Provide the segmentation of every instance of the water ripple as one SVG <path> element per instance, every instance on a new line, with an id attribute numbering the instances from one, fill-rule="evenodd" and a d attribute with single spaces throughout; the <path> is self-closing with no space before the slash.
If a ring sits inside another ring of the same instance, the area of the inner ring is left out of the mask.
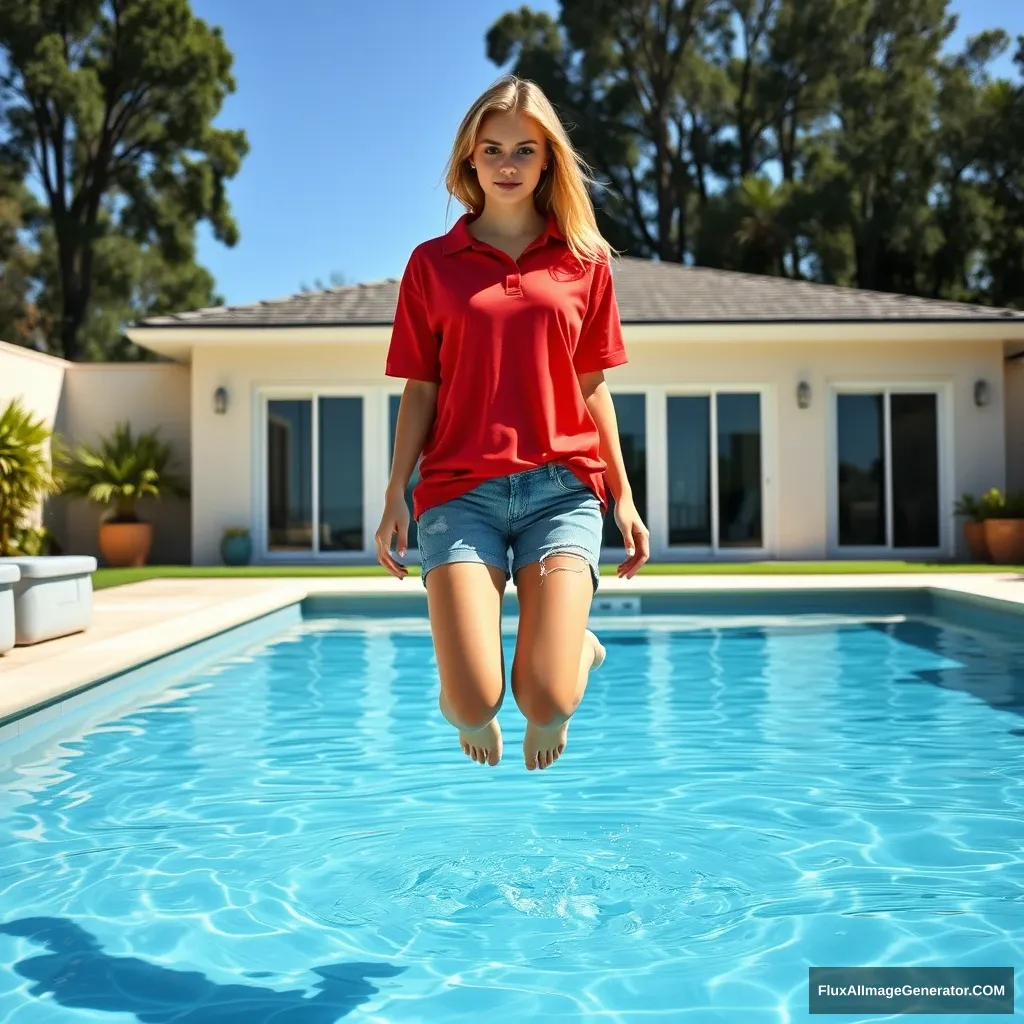
<path id="1" fill-rule="evenodd" d="M 507 758 L 495 771 L 464 760 L 436 707 L 434 653 L 424 624 L 316 620 L 197 674 L 115 718 L 50 742 L 6 771 L 0 793 L 0 1021 L 56 1022 L 146 1019 L 132 990 L 152 993 L 163 1019 L 202 1024 L 230 1005 L 251 1024 L 280 1019 L 370 1021 L 542 1020 L 787 1022 L 805 1018 L 809 964 L 1020 963 L 1024 957 L 1024 649 L 924 621 L 827 619 L 718 622 L 663 618 L 626 629 L 603 623 L 609 657 L 572 724 L 568 752 L 551 772 L 527 774 L 518 761 L 523 725 L 511 698 L 501 713 Z M 109 980 L 108 989 L 73 982 L 84 973 Z"/>

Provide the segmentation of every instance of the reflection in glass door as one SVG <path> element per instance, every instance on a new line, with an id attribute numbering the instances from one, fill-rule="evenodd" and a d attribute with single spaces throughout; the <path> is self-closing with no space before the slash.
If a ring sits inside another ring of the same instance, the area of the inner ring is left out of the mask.
<path id="1" fill-rule="evenodd" d="M 344 551 L 363 551 L 364 545 L 363 413 L 363 400 L 359 397 L 322 397 L 318 400 L 319 414 L 319 473 L 318 478 L 319 510 L 319 550 L 327 552 Z"/>
<path id="2" fill-rule="evenodd" d="M 266 496 L 267 510 L 266 548 L 270 552 L 329 553 L 364 550 L 363 402 L 361 397 L 322 396 L 318 398 L 272 399 L 267 402 Z"/>
<path id="3" fill-rule="evenodd" d="M 764 546 L 763 515 L 761 397 L 754 392 L 669 396 L 666 407 L 668 490 L 668 544 L 675 547 L 732 548 L 760 548 Z"/>
<path id="4" fill-rule="evenodd" d="M 718 547 L 763 547 L 762 514 L 762 448 L 760 395 L 755 393 L 716 395 L 716 421 L 718 484 Z"/>
<path id="5" fill-rule="evenodd" d="M 935 392 L 882 393 L 849 393 L 837 395 L 837 480 L 838 542 L 841 547 L 854 548 L 935 549 L 941 545 L 939 508 L 940 504 L 938 398 Z"/>
<path id="6" fill-rule="evenodd" d="M 312 513 L 312 456 L 311 429 L 312 407 L 310 400 L 273 400 L 268 403 L 267 426 L 267 493 L 268 509 L 267 548 L 272 551 L 311 551 L 313 536 Z"/>

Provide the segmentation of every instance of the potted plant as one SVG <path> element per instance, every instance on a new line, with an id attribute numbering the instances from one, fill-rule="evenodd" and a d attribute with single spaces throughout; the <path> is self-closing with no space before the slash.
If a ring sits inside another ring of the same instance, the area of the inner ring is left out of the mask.
<path id="1" fill-rule="evenodd" d="M 96 448 L 80 444 L 76 449 L 67 474 L 66 493 L 110 507 L 99 527 L 99 547 L 108 566 L 144 566 L 152 545 L 152 524 L 141 520 L 137 513 L 137 504 L 146 498 L 188 497 L 188 484 L 172 469 L 173 455 L 170 446 L 160 440 L 157 429 L 134 436 L 128 423 L 117 424 L 110 437 L 101 439 Z"/>
<path id="2" fill-rule="evenodd" d="M 252 547 L 249 529 L 238 527 L 230 527 L 225 530 L 221 545 L 221 554 L 224 564 L 228 566 L 241 566 L 246 565 L 250 562 L 252 554 Z"/>
<path id="3" fill-rule="evenodd" d="M 964 493 L 956 504 L 954 511 L 955 515 L 964 519 L 964 533 L 971 560 L 977 562 L 985 562 L 990 558 L 985 537 L 985 525 L 981 502 L 972 494 Z"/>
<path id="4" fill-rule="evenodd" d="M 57 438 L 41 419 L 37 419 L 24 407 L 19 399 L 13 399 L 0 415 L 0 556 L 9 557 L 19 555 L 44 553 L 42 540 L 47 532 L 30 521 L 43 498 L 60 492 L 60 473 L 53 463 L 53 458 L 59 451 Z M 40 546 L 29 551 L 33 538 L 38 538 Z"/>
<path id="5" fill-rule="evenodd" d="M 1005 496 L 997 489 L 993 488 L 982 497 L 981 508 L 984 518 L 986 543 L 992 562 L 1001 565 L 1014 565 L 1024 563 L 1024 494 L 1013 494 Z"/>

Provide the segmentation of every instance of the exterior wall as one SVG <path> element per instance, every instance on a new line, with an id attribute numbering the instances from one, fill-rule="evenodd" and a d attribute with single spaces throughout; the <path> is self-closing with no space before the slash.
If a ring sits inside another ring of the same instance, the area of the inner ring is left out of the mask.
<path id="1" fill-rule="evenodd" d="M 1024 359 L 1016 359 L 1006 364 L 1005 385 L 1006 398 L 1005 402 L 1007 453 L 1007 489 L 1016 492 L 1024 492 Z"/>
<path id="2" fill-rule="evenodd" d="M 384 350 L 379 344 L 335 346 L 305 346 L 297 344 L 286 349 L 237 346 L 197 349 L 192 359 L 192 435 L 204 441 L 196 447 L 193 460 L 192 553 L 194 564 L 216 564 L 219 560 L 219 548 L 224 529 L 233 526 L 255 529 L 254 512 L 259 497 L 255 492 L 258 480 L 255 443 L 260 430 L 258 400 L 261 389 L 272 387 L 315 388 L 329 384 L 379 390 L 382 404 L 384 387 L 401 388 L 401 382 L 388 380 L 383 376 Z M 372 479 L 367 482 L 368 521 L 382 512 L 383 482 L 377 506 Z M 223 385 L 229 393 L 227 413 L 217 414 L 214 408 L 214 392 Z M 379 443 L 380 459 L 386 461 L 385 438 L 372 436 L 367 440 Z M 386 423 L 381 411 L 380 425 Z"/>
<path id="3" fill-rule="evenodd" d="M 749 386 L 763 389 L 767 546 L 772 555 L 786 559 L 823 558 L 835 553 L 830 547 L 834 388 L 857 386 L 937 386 L 943 403 L 940 424 L 948 431 L 942 499 L 950 512 L 944 523 L 947 553 L 962 552 L 960 533 L 952 516 L 952 502 L 959 493 L 1005 486 L 1007 460 L 1002 343 L 895 343 L 881 337 L 865 344 L 776 344 L 690 344 L 630 343 L 631 363 L 607 374 L 612 389 L 643 390 L 647 396 L 649 519 L 653 541 L 665 536 L 664 397 L 675 389 Z M 387 396 L 402 387 L 382 374 L 386 346 L 378 343 L 326 345 L 296 343 L 286 348 L 249 346 L 197 347 L 192 364 L 192 432 L 204 444 L 196 446 L 193 465 L 192 550 L 196 564 L 216 563 L 221 535 L 226 526 L 257 527 L 262 496 L 259 492 L 260 393 L 265 388 L 341 388 L 363 393 L 367 423 L 365 443 L 367 548 L 380 514 L 387 469 Z M 990 382 L 992 402 L 982 409 L 974 405 L 973 386 L 978 378 Z M 807 410 L 798 409 L 794 393 L 801 379 L 812 385 L 812 402 Z M 215 414 L 212 397 L 219 385 L 229 389 L 229 408 L 223 416 Z M 655 549 L 655 557 L 668 557 L 668 551 Z"/>
<path id="4" fill-rule="evenodd" d="M 189 477 L 190 451 L 189 367 L 171 363 L 91 364 L 71 363 L 0 342 L 0 409 L 19 396 L 26 406 L 55 430 L 66 447 L 73 448 L 78 442 L 93 444 L 121 421 L 128 421 L 136 431 L 159 427 L 162 437 L 172 445 L 184 477 Z M 97 530 L 102 509 L 87 502 L 58 497 L 49 501 L 39 516 L 53 532 L 65 553 L 98 555 Z M 151 562 L 169 564 L 189 562 L 191 553 L 189 502 L 171 501 L 141 505 L 142 516 L 155 524 L 155 534 Z"/>
<path id="5" fill-rule="evenodd" d="M 66 441 L 94 445 L 120 422 L 128 422 L 135 434 L 159 427 L 160 437 L 173 448 L 179 473 L 188 479 L 191 455 L 189 366 L 169 363 L 116 363 L 107 364 L 71 364 L 66 375 L 62 416 Z M 190 501 L 163 498 L 140 503 L 139 515 L 154 526 L 154 540 L 149 562 L 153 564 L 188 564 L 191 558 Z M 98 525 L 103 509 L 86 501 L 62 499 L 66 517 L 60 534 L 70 552 L 98 555 Z"/>
<path id="6" fill-rule="evenodd" d="M 5 408 L 13 398 L 20 398 L 25 406 L 52 427 L 57 419 L 65 372 L 69 364 L 63 360 L 34 352 L 23 347 L 0 342 L 0 408 Z"/>
<path id="7" fill-rule="evenodd" d="M 856 345 L 741 345 L 731 346 L 630 346 L 631 362 L 608 377 L 612 386 L 662 380 L 666 386 L 689 384 L 763 385 L 774 395 L 774 424 L 771 404 L 765 411 L 768 484 L 765 497 L 766 508 L 778 510 L 775 525 L 776 554 L 783 559 L 822 559 L 835 554 L 829 547 L 830 497 L 834 471 L 832 460 L 833 389 L 861 384 L 906 386 L 938 384 L 947 387 L 951 406 L 947 414 L 951 432 L 946 491 L 950 516 L 954 498 L 965 491 L 978 494 L 991 487 L 1005 485 L 1005 443 L 1002 387 L 1003 350 L 1000 342 L 935 345 L 879 342 Z M 980 409 L 974 405 L 973 388 L 976 379 L 988 380 L 992 391 L 991 405 Z M 798 382 L 805 379 L 812 388 L 811 406 L 799 410 L 795 395 Z M 947 524 L 957 552 L 962 553 L 962 539 L 952 520 Z"/>

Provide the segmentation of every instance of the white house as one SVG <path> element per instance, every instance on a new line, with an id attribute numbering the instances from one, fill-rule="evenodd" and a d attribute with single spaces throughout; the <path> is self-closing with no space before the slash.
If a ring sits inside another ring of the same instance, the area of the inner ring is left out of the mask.
<path id="1" fill-rule="evenodd" d="M 630 363 L 608 374 L 637 503 L 651 531 L 653 559 L 678 561 L 709 559 L 948 558 L 963 553 L 953 503 L 962 492 L 1024 488 L 1024 313 L 626 258 L 615 266 L 615 281 Z M 133 341 L 177 363 L 132 369 L 155 395 L 129 401 L 143 421 L 156 421 L 149 408 L 180 392 L 172 418 L 188 425 L 182 445 L 191 468 L 191 561 L 215 564 L 225 527 L 249 526 L 259 563 L 342 563 L 371 561 L 389 466 L 391 440 L 402 383 L 383 374 L 399 283 L 392 279 L 241 306 L 207 309 L 145 320 L 128 331 Z M 125 402 L 110 392 L 111 371 L 73 366 L 63 372 L 79 377 L 80 407 Z M 608 522 L 606 558 L 620 559 L 621 539 Z M 73 401 L 65 419 L 78 437 Z M 176 375 L 168 391 L 153 374 Z"/>

